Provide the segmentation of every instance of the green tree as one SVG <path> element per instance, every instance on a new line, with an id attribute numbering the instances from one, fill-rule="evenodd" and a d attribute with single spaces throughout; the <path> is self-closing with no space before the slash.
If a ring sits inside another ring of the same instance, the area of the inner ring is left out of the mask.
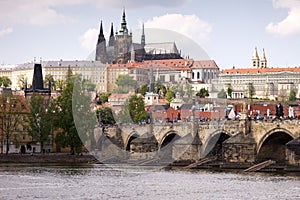
<path id="1" fill-rule="evenodd" d="M 23 126 L 23 118 L 27 113 L 25 104 L 22 103 L 19 96 L 14 96 L 11 94 L 2 94 L 0 98 L 0 121 L 1 119 L 0 126 L 1 134 L 3 138 L 3 140 L 6 145 L 6 154 L 8 154 L 9 150 L 9 146 L 11 142 L 15 143 L 19 141 L 13 141 L 11 137 L 15 134 L 16 130 L 19 126 Z"/>
<path id="2" fill-rule="evenodd" d="M 233 88 L 229 87 L 227 89 L 227 94 L 231 99 L 232 95 L 232 89 Z"/>
<path id="3" fill-rule="evenodd" d="M 227 97 L 226 93 L 224 89 L 222 89 L 217 95 L 218 98 L 226 98 Z"/>
<path id="4" fill-rule="evenodd" d="M 296 99 L 296 91 L 292 89 L 290 92 L 289 97 L 289 101 L 296 101 L 297 97 Z"/>
<path id="5" fill-rule="evenodd" d="M 112 125 L 116 123 L 115 120 L 114 116 L 113 115 L 112 109 L 109 107 L 102 107 L 104 108 L 99 108 L 96 110 L 96 114 L 99 122 L 101 122 L 103 124 L 108 124 Z"/>
<path id="6" fill-rule="evenodd" d="M 143 95 L 144 97 L 145 95 L 149 90 L 148 91 L 148 87 L 149 89 L 148 84 L 145 84 L 141 86 L 140 89 L 139 93 Z"/>
<path id="7" fill-rule="evenodd" d="M 31 97 L 30 102 L 30 112 L 28 120 L 29 120 L 29 133 L 32 137 L 35 140 L 40 143 L 42 152 L 44 148 L 44 144 L 50 140 L 49 136 L 52 135 L 52 130 L 53 126 L 52 121 L 53 117 L 51 116 L 51 112 L 46 109 L 44 103 L 44 99 L 41 95 L 35 94 Z"/>
<path id="8" fill-rule="evenodd" d="M 0 86 L 2 86 L 2 85 L 6 88 L 10 86 L 11 86 L 12 83 L 10 79 L 6 76 L 2 76 L 1 78 L 0 76 Z"/>
<path id="9" fill-rule="evenodd" d="M 51 86 L 51 88 L 49 89 L 55 90 L 56 88 L 55 83 L 56 83 L 53 76 L 54 75 L 48 74 L 45 76 L 44 82 L 44 86 L 45 88 L 49 88 L 49 83 Z"/>
<path id="10" fill-rule="evenodd" d="M 197 96 L 201 98 L 204 98 L 209 96 L 209 93 L 207 89 L 203 88 L 202 87 L 196 95 Z"/>
<path id="11" fill-rule="evenodd" d="M 86 141 L 87 137 L 92 138 L 92 130 L 95 126 L 97 122 L 96 116 L 91 112 L 90 105 L 90 98 L 86 95 L 81 83 L 78 78 L 74 80 L 74 76 L 71 71 L 67 73 L 66 84 L 60 96 L 52 102 L 53 106 L 53 111 L 56 115 L 55 119 L 55 125 L 57 128 L 61 128 L 62 131 L 56 139 L 56 142 L 62 146 L 69 146 L 71 150 L 71 155 L 75 152 L 79 153 L 82 151 L 83 141 Z"/>
<path id="12" fill-rule="evenodd" d="M 159 94 L 159 95 L 162 99 L 166 94 L 167 90 L 165 86 L 160 82 L 159 81 L 155 83 L 154 87 L 155 93 Z"/>
<path id="13" fill-rule="evenodd" d="M 108 99 L 111 94 L 112 93 L 106 92 L 108 93 L 104 93 L 100 94 L 99 98 L 102 103 L 104 103 L 108 102 Z"/>
<path id="14" fill-rule="evenodd" d="M 131 91 L 135 91 L 137 87 L 137 81 L 135 80 L 130 76 L 126 74 L 127 75 L 119 75 L 117 79 L 116 78 L 116 83 L 117 87 L 112 91 L 115 93 L 127 93 Z"/>
<path id="15" fill-rule="evenodd" d="M 125 104 L 122 107 L 122 109 L 120 113 L 119 112 L 119 117 L 122 123 L 123 122 L 127 123 L 129 122 L 133 122 L 137 123 L 141 121 L 142 120 L 146 120 L 147 118 L 147 113 L 145 110 L 143 98 L 140 96 L 134 95 L 132 96 L 126 100 Z"/>
<path id="16" fill-rule="evenodd" d="M 63 80 L 59 79 L 56 81 L 55 82 L 56 89 L 61 90 L 63 90 L 65 82 Z"/>
<path id="17" fill-rule="evenodd" d="M 17 80 L 18 84 L 18 87 L 22 90 L 26 88 L 27 86 L 27 76 L 26 78 L 24 74 L 20 74 L 22 75 L 18 75 L 18 82 Z"/>
<path id="18" fill-rule="evenodd" d="M 254 94 L 255 96 L 255 87 L 254 89 L 253 83 L 249 83 L 248 86 L 248 95 L 250 96 L 248 96 L 252 101 Z"/>
<path id="19" fill-rule="evenodd" d="M 175 95 L 175 94 L 172 90 L 168 89 L 166 92 L 165 98 L 169 104 L 170 104 L 173 99 L 174 99 Z"/>
<path id="20" fill-rule="evenodd" d="M 86 91 L 95 91 L 96 85 L 89 80 L 87 79 L 83 79 L 82 83 L 83 81 L 83 89 Z"/>

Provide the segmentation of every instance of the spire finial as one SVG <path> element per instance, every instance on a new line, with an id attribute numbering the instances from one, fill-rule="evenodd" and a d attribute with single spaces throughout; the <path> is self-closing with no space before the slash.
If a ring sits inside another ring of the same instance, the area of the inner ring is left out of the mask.
<path id="1" fill-rule="evenodd" d="M 100 26 L 100 36 L 101 36 L 105 35 L 103 33 L 103 28 L 102 21 L 101 19 Z"/>
<path id="2" fill-rule="evenodd" d="M 121 29 L 122 30 L 118 31 L 124 35 L 127 35 L 128 33 L 127 25 L 126 18 L 125 9 L 123 6 L 123 12 L 122 16 Z"/>
<path id="3" fill-rule="evenodd" d="M 144 22 L 142 25 L 142 29 L 141 42 L 142 47 L 146 46 L 145 45 L 145 39 L 144 26 Z"/>

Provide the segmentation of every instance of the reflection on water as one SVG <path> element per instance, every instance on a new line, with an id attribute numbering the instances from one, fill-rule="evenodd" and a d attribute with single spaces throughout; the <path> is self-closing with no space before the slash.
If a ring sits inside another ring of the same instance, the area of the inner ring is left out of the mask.
<path id="1" fill-rule="evenodd" d="M 83 166 L 40 166 L 18 165 L 0 165 L 0 199 L 75 199 L 158 199 L 261 199 L 300 199 L 300 176 L 291 176 L 275 175 L 258 173 L 256 174 L 245 174 L 203 171 L 166 171 L 158 168 L 140 167 L 135 167 L 123 165 L 115 165 L 111 166 L 105 165 Z"/>

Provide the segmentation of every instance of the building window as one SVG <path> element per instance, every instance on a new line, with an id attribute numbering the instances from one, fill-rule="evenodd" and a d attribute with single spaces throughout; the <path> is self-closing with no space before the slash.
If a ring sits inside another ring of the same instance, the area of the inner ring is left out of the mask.
<path id="1" fill-rule="evenodd" d="M 163 75 L 160 76 L 160 81 L 163 82 L 165 82 L 165 76 Z"/>
<path id="2" fill-rule="evenodd" d="M 200 79 L 200 72 L 197 72 L 197 79 Z"/>
<path id="3" fill-rule="evenodd" d="M 170 75 L 170 82 L 175 82 L 175 75 Z"/>

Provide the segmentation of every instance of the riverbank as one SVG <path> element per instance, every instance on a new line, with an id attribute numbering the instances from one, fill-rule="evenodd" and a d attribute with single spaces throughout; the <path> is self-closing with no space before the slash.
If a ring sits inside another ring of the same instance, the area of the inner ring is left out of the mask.
<path id="1" fill-rule="evenodd" d="M 48 154 L 10 154 L 6 155 L 4 154 L 0 154 L 0 164 L 3 163 L 51 163 L 55 163 L 78 164 L 84 164 L 93 163 L 97 161 L 94 156 L 88 154 L 78 155 L 73 155 L 61 153 L 52 153 Z"/>

